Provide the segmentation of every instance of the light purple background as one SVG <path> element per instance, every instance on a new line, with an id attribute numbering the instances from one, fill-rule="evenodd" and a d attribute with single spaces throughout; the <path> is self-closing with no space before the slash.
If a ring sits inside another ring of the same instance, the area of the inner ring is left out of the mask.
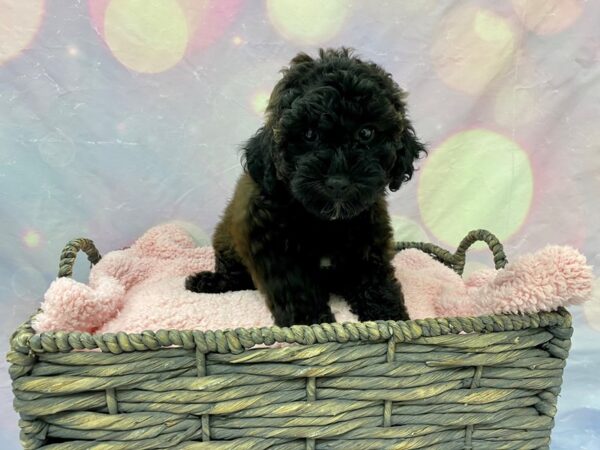
<path id="1" fill-rule="evenodd" d="M 398 239 L 431 240 L 453 249 L 458 240 L 445 234 L 451 223 L 463 233 L 484 226 L 501 235 L 509 257 L 542 248 L 547 243 L 576 245 L 597 266 L 600 262 L 600 105 L 600 3 L 589 1 L 453 1 L 303 2 L 304 12 L 294 12 L 289 2 L 164 0 L 156 32 L 168 45 L 161 50 L 151 49 L 146 62 L 135 47 L 135 0 L 66 1 L 0 0 L 0 306 L 0 348 L 5 354 L 9 334 L 35 310 L 56 273 L 59 251 L 70 238 L 91 237 L 103 253 L 125 246 L 153 225 L 174 220 L 184 222 L 201 244 L 207 242 L 240 172 L 238 147 L 261 125 L 261 107 L 280 70 L 298 50 L 314 54 L 319 46 L 351 46 L 366 59 L 381 63 L 410 94 L 408 101 L 415 129 L 431 150 L 413 181 L 389 197 Z M 573 308 L 575 323 L 574 343 L 565 376 L 551 449 L 600 449 L 600 308 L 597 298 L 589 306 Z M 0 442 L 3 449 L 19 449 L 17 415 L 12 411 L 10 382 L 3 361 L 0 382 Z M 517 150 L 466 141 L 465 130 L 510 141 Z M 440 208 L 430 196 L 444 188 L 461 193 Z M 486 251 L 474 251 L 472 269 L 491 261 Z M 455 162 L 460 180 L 434 171 Z M 187 27 L 183 49 L 175 26 L 183 20 Z M 496 174 L 492 186 L 482 186 L 486 171 Z M 75 274 L 85 280 L 87 269 L 81 260 Z M 507 157 L 489 167 L 499 154 Z M 37 22 L 29 16 L 41 10 Z M 148 1 L 146 8 L 151 11 L 156 2 Z M 469 164 L 456 163 L 465 156 Z"/>

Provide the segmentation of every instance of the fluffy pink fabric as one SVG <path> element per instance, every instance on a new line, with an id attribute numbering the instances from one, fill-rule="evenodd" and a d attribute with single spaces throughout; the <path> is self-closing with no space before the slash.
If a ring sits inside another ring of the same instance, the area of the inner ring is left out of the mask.
<path id="1" fill-rule="evenodd" d="M 189 274 L 214 268 L 213 251 L 209 247 L 198 248 L 185 230 L 173 223 L 152 228 L 127 249 L 109 253 L 91 270 L 89 286 L 67 278 L 55 279 L 45 294 L 41 312 L 33 322 L 35 331 L 139 332 L 148 329 L 219 329 L 273 325 L 272 316 L 257 291 L 243 291 L 220 294 L 197 294 L 184 290 L 184 279 Z M 447 316 L 469 316 L 503 312 L 522 313 L 554 309 L 562 305 L 581 303 L 590 297 L 592 286 L 592 271 L 581 254 L 572 248 L 551 246 L 534 254 L 523 256 L 500 271 L 486 270 L 475 273 L 464 281 L 456 273 L 420 251 L 411 249 L 400 252 L 395 258 L 396 276 L 402 284 L 406 303 L 411 318 Z M 357 321 L 342 299 L 333 297 L 330 303 L 338 322 Z"/>

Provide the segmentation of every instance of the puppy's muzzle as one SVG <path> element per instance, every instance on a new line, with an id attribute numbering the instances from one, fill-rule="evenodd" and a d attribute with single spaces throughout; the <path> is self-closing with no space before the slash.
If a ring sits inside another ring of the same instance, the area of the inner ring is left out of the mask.
<path id="1" fill-rule="evenodd" d="M 340 198 L 344 196 L 350 186 L 350 180 L 345 176 L 341 176 L 332 176 L 327 179 L 324 184 L 327 191 L 330 196 L 334 198 Z"/>

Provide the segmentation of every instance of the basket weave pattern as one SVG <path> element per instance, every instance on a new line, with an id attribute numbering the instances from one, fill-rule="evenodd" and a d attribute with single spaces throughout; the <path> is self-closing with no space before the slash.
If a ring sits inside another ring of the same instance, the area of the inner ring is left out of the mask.
<path id="1" fill-rule="evenodd" d="M 431 319 L 400 322 L 389 321 L 228 330 L 211 332 L 162 330 L 156 332 L 104 334 L 58 332 L 35 334 L 27 322 L 13 334 L 9 358 L 16 408 L 20 415 L 22 445 L 27 449 L 266 449 L 547 449 L 572 331 L 570 314 L 563 309 L 550 313 Z M 507 264 L 500 243 L 487 232 L 480 230 L 470 233 L 454 255 L 431 244 L 399 244 L 397 248 L 418 247 L 462 273 L 466 249 L 475 241 L 484 240 L 492 250 L 497 269 Z M 93 264 L 101 258 L 90 240 L 71 240 L 61 259 L 61 274 L 69 276 L 78 250 L 84 250 Z"/>

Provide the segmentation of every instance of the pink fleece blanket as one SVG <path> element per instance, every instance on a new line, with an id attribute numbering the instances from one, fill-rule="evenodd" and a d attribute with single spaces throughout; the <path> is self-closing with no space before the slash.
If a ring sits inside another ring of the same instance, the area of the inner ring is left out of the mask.
<path id="1" fill-rule="evenodd" d="M 45 294 L 41 313 L 32 321 L 35 331 L 139 332 L 144 330 L 173 329 L 209 330 L 273 325 L 272 316 L 258 291 L 244 291 L 215 294 L 192 293 L 184 289 L 184 280 L 187 275 L 203 270 L 214 270 L 213 250 L 208 247 L 198 248 L 189 234 L 177 224 L 167 224 L 151 228 L 128 249 L 110 252 L 91 270 L 88 285 L 66 277 L 55 280 Z M 419 250 L 408 249 L 398 253 L 394 260 L 397 279 L 401 282 L 410 318 L 450 316 L 472 316 L 495 313 L 522 313 L 553 310 L 560 306 L 582 303 L 591 296 L 593 274 L 583 255 L 571 247 L 549 246 L 536 253 L 521 257 L 500 271 L 482 270 L 464 280 L 450 269 Z M 331 306 L 338 322 L 357 321 L 343 299 L 332 297 Z"/>

